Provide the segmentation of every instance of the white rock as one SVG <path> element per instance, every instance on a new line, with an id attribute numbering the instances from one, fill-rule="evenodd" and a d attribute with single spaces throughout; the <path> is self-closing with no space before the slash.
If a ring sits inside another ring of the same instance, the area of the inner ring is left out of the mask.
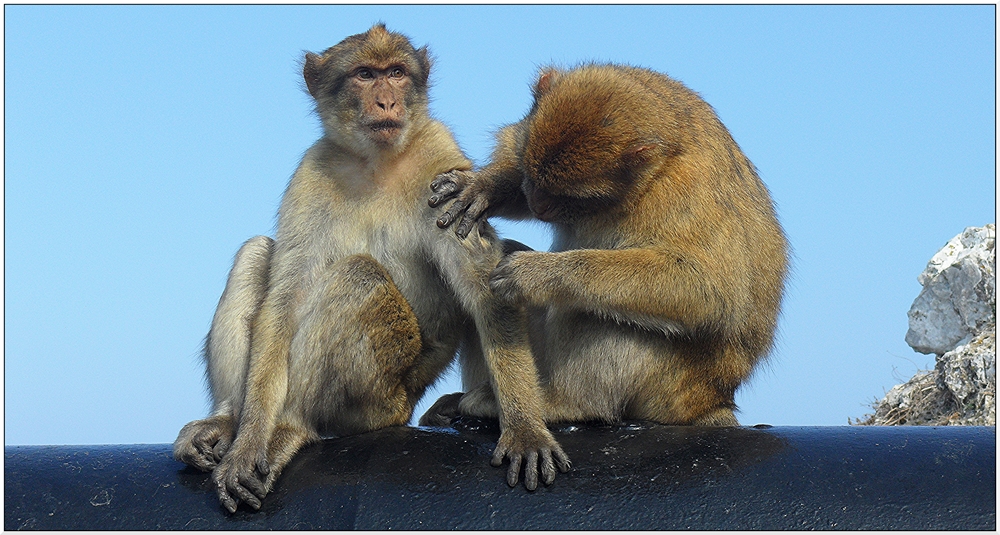
<path id="1" fill-rule="evenodd" d="M 995 390 L 995 368 L 996 362 L 995 327 L 981 333 L 968 344 L 963 345 L 938 357 L 936 367 L 944 387 L 950 391 L 958 403 L 962 405 L 975 402 L 981 392 Z"/>
<path id="2" fill-rule="evenodd" d="M 985 324 L 995 320 L 995 224 L 989 224 L 983 227 L 970 227 L 947 243 L 930 261 L 918 278 L 923 288 L 908 312 L 909 328 L 905 338 L 907 343 L 918 352 L 942 355 L 960 345 L 969 343 Z"/>

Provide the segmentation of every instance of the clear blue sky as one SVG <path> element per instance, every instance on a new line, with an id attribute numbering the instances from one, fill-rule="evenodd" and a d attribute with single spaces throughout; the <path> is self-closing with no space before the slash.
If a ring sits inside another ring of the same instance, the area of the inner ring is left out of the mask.
<path id="1" fill-rule="evenodd" d="M 914 353 L 905 343 L 906 312 L 921 288 L 915 279 L 938 248 L 965 228 L 996 221 L 995 6 L 389 6 L 9 6 L 5 6 L 4 325 L 5 444 L 171 443 L 182 425 L 209 410 L 199 352 L 236 249 L 252 235 L 272 233 L 279 199 L 302 154 L 321 132 L 301 82 L 300 61 L 304 51 L 319 51 L 380 21 L 431 48 L 434 58 L 431 112 L 451 127 L 472 160 L 485 163 L 496 127 L 522 118 L 530 103 L 529 85 L 541 65 L 569 66 L 594 59 L 654 68 L 681 80 L 711 103 L 769 186 L 795 255 L 773 358 L 737 396 L 743 424 L 841 425 L 868 412 L 868 403 L 921 368 L 933 367 L 933 357 Z M 542 250 L 550 240 L 542 224 L 500 225 L 501 232 Z M 425 401 L 460 388 L 451 374 Z"/>

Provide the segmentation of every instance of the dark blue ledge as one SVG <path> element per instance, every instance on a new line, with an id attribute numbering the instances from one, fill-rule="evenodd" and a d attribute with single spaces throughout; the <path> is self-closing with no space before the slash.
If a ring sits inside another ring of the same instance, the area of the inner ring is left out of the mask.
<path id="1" fill-rule="evenodd" d="M 994 427 L 752 427 L 715 429 L 634 424 L 562 426 L 553 430 L 574 464 L 570 473 L 560 474 L 554 484 L 531 493 L 505 485 L 502 470 L 488 465 L 497 434 L 496 423 L 467 420 L 449 428 L 392 428 L 353 437 L 329 439 L 303 450 L 291 463 L 258 513 L 242 508 L 232 516 L 219 507 L 209 476 L 172 460 L 169 445 L 81 446 L 5 446 L 5 529 L 359 529 L 996 529 L 996 432 Z"/>

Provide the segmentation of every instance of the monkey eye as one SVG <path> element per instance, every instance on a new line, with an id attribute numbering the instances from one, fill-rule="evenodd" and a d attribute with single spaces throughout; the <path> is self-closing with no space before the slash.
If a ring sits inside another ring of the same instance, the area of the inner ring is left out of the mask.
<path id="1" fill-rule="evenodd" d="M 390 70 L 389 75 L 392 78 L 402 78 L 405 74 L 405 70 L 401 67 L 395 67 Z"/>
<path id="2" fill-rule="evenodd" d="M 371 69 L 365 68 L 361 68 L 356 71 L 357 77 L 363 80 L 370 80 L 374 78 L 374 74 Z"/>

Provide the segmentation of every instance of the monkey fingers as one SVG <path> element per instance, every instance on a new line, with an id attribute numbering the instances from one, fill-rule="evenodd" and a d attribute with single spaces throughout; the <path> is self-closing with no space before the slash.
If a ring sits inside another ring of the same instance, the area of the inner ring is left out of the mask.
<path id="1" fill-rule="evenodd" d="M 507 483 L 510 487 L 515 487 L 518 482 L 522 460 L 522 455 L 517 452 L 512 452 L 498 445 L 491 460 L 491 464 L 496 467 L 501 466 L 504 458 L 509 456 L 509 465 L 506 477 Z M 535 490 L 531 486 L 528 490 Z"/>
<path id="2" fill-rule="evenodd" d="M 216 443 L 212 449 L 212 455 L 216 465 L 219 463 L 228 451 L 228 450 L 232 443 L 231 437 L 223 435 Z"/>
<path id="3" fill-rule="evenodd" d="M 468 208 L 469 204 L 460 199 L 455 201 L 447 211 L 438 218 L 436 222 L 438 227 L 442 229 L 446 228 L 454 222 L 457 216 L 461 214 Z"/>
<path id="4" fill-rule="evenodd" d="M 430 197 L 428 201 L 429 206 L 434 207 L 438 206 L 443 201 L 453 197 L 459 193 L 464 189 L 467 182 L 462 174 L 461 176 L 458 171 L 452 171 L 438 175 L 433 181 L 430 187 L 436 193 Z"/>
<path id="5" fill-rule="evenodd" d="M 488 200 L 482 196 L 476 196 L 472 203 L 467 206 L 461 221 L 455 231 L 458 236 L 463 239 L 467 236 L 489 206 Z"/>
<path id="6" fill-rule="evenodd" d="M 175 444 L 174 451 L 175 458 L 202 471 L 209 472 L 215 468 L 221 459 L 230 442 L 231 427 L 227 425 L 225 420 L 218 417 L 214 417 L 203 420 L 199 420 L 190 423 L 183 428 Z"/>
<path id="7" fill-rule="evenodd" d="M 449 226 L 462 216 L 460 223 L 456 228 L 456 233 L 459 237 L 464 239 L 490 206 L 490 190 L 482 181 L 472 183 L 473 187 L 468 187 L 475 176 L 474 172 L 454 170 L 437 176 L 430 186 L 435 193 L 428 201 L 431 207 L 435 207 L 445 200 L 458 195 L 458 199 L 450 206 L 448 210 L 437 219 L 438 228 L 445 228 Z"/>
<path id="8" fill-rule="evenodd" d="M 571 465 L 570 460 L 549 432 L 545 430 L 547 437 L 541 436 L 535 439 L 524 438 L 519 440 L 509 440 L 509 433 L 503 433 L 490 463 L 494 466 L 501 466 L 504 458 L 508 458 L 509 464 L 506 479 L 509 486 L 513 487 L 517 485 L 523 461 L 525 489 L 532 491 L 537 488 L 540 464 L 542 481 L 546 485 L 552 484 L 556 476 L 556 469 L 564 473 L 570 469 Z M 541 446 L 516 446 L 515 443 L 541 443 Z"/>
<path id="9" fill-rule="evenodd" d="M 261 508 L 261 501 L 266 494 L 265 485 L 255 474 L 245 472 L 241 473 L 232 473 L 220 478 L 216 481 L 217 493 L 221 504 L 232 514 L 236 511 L 239 501 L 243 501 L 256 510 Z"/>
<path id="10" fill-rule="evenodd" d="M 516 268 L 513 263 L 516 258 L 524 252 L 514 250 L 511 254 L 504 256 L 490 275 L 489 280 L 489 285 L 492 292 L 500 299 L 509 303 L 518 303 L 522 301 L 524 296 L 524 292 L 517 279 L 516 272 Z"/>
<path id="11" fill-rule="evenodd" d="M 209 471 L 213 470 L 221 459 L 221 456 L 216 454 L 214 444 L 206 442 L 196 441 L 193 444 L 197 451 L 198 455 L 185 460 L 188 464 L 192 464 L 203 471 Z"/>
<path id="12" fill-rule="evenodd" d="M 564 473 L 568 471 L 571 465 L 570 461 L 566 455 L 556 443 L 555 448 L 540 448 L 538 453 L 532 452 L 528 454 L 528 463 L 525 467 L 525 486 L 530 490 L 534 489 L 537 484 L 537 468 L 540 460 L 542 480 L 545 485 L 551 485 L 555 480 L 557 466 L 559 471 Z"/>

